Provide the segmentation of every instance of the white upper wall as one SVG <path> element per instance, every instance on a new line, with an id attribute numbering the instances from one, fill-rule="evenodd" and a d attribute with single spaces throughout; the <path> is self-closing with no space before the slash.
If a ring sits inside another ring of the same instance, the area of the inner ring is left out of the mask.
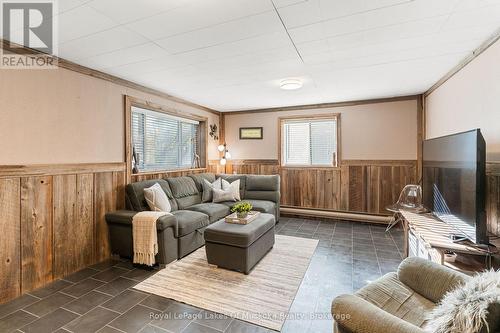
<path id="1" fill-rule="evenodd" d="M 487 144 L 487 160 L 492 161 L 500 161 L 500 41 L 498 41 L 428 96 L 426 100 L 426 138 L 432 138 L 476 128 L 480 128 Z"/>
<path id="2" fill-rule="evenodd" d="M 234 159 L 278 159 L 278 122 L 279 117 L 302 115 L 306 116 L 315 114 L 330 113 L 340 113 L 341 135 L 341 154 L 340 159 L 349 160 L 415 160 L 417 156 L 417 100 L 412 100 L 329 108 L 292 111 L 273 111 L 258 113 L 229 114 L 225 116 L 225 133 L 229 151 Z M 263 140 L 239 140 L 239 127 L 263 127 Z"/>
<path id="3" fill-rule="evenodd" d="M 217 115 L 208 112 L 99 79 L 64 69 L 55 70 L 0 70 L 0 165 L 10 165 L 125 162 L 124 145 L 124 95 L 129 95 L 179 110 L 208 117 L 210 124 L 218 123 L 219 119 Z M 209 158 L 218 158 L 215 140 L 209 140 Z"/>

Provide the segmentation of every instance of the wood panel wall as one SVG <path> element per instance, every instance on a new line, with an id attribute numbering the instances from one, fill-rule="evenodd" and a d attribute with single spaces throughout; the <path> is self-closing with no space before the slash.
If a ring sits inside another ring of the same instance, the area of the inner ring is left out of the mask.
<path id="1" fill-rule="evenodd" d="M 214 160 L 209 163 L 209 171 L 219 173 L 258 174 L 280 174 L 281 178 L 282 205 L 287 206 L 379 214 L 388 214 L 384 207 L 396 201 L 404 185 L 417 183 L 417 161 L 388 161 L 348 160 L 341 161 L 341 168 L 284 168 L 279 166 L 278 160 L 232 160 L 227 164 L 225 169 Z M 500 235 L 500 163 L 487 163 L 487 180 L 486 211 L 489 231 L 496 235 Z"/>
<path id="2" fill-rule="evenodd" d="M 487 183 L 486 206 L 486 210 L 488 226 L 488 230 L 494 234 L 500 237 L 500 163 L 487 163 Z"/>
<path id="3" fill-rule="evenodd" d="M 393 203 L 397 200 L 404 185 L 416 182 L 416 160 L 386 161 L 343 160 L 339 168 L 292 168 L 280 167 L 278 160 L 230 160 L 225 168 L 219 165 L 217 161 L 211 161 L 210 166 L 218 172 L 245 174 L 281 174 L 281 204 L 285 206 L 369 213 L 376 214 L 388 214 L 384 207 Z"/>
<path id="4" fill-rule="evenodd" d="M 170 171 L 149 172 L 145 173 L 133 174 L 131 177 L 133 182 L 156 179 L 162 179 L 170 177 L 177 177 L 186 176 L 191 174 L 209 172 L 207 168 L 200 168 L 196 169 L 190 169 Z"/>
<path id="5" fill-rule="evenodd" d="M 107 226 L 104 218 L 105 212 L 124 208 L 125 164 L 118 164 L 35 166 L 0 166 L 0 227 L 3 233 L 0 245 L 0 303 L 2 303 L 90 265 L 101 261 L 110 257 L 110 251 Z"/>

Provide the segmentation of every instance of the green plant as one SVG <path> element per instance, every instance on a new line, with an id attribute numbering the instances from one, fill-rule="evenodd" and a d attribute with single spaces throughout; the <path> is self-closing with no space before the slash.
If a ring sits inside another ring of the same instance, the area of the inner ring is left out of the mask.
<path id="1" fill-rule="evenodd" d="M 233 212 L 240 213 L 247 213 L 251 211 L 253 207 L 249 202 L 240 202 L 236 204 L 231 208 L 232 213 Z"/>

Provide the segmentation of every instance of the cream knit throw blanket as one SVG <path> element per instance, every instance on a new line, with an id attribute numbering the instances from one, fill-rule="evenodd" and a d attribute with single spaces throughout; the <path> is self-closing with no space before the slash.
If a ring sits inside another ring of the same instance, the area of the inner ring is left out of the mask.
<path id="1" fill-rule="evenodd" d="M 133 227 L 133 253 L 134 251 L 133 263 L 144 264 L 150 266 L 155 265 L 155 256 L 158 252 L 158 245 L 156 223 L 157 219 L 171 213 L 163 212 L 143 211 L 134 215 L 132 223 Z"/>

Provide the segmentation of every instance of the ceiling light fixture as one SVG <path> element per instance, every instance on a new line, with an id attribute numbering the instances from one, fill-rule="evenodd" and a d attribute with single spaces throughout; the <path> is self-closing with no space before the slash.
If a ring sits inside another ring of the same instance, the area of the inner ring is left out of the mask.
<path id="1" fill-rule="evenodd" d="M 302 81 L 298 79 L 285 79 L 280 82 L 280 88 L 284 90 L 295 90 L 300 89 L 303 85 Z"/>

